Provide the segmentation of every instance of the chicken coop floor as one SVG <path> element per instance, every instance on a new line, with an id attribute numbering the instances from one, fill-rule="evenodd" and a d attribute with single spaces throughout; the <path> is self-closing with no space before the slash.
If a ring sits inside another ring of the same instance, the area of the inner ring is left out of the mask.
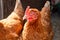
<path id="1" fill-rule="evenodd" d="M 54 39 L 52 40 L 60 40 L 60 15 L 58 13 L 54 13 L 52 16 L 52 21 L 54 33 Z"/>

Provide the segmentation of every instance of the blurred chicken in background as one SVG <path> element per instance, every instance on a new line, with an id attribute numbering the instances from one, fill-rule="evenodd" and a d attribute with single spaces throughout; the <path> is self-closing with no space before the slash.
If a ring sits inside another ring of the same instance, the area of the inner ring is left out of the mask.
<path id="1" fill-rule="evenodd" d="M 14 10 L 13 11 L 7 18 L 0 20 L 0 40 L 18 40 L 15 38 L 18 38 L 18 34 L 19 35 L 21 31 L 23 26 L 23 22 L 22 18 L 24 13 L 21 2 L 19 1 L 21 0 L 16 0 L 16 4 Z"/>

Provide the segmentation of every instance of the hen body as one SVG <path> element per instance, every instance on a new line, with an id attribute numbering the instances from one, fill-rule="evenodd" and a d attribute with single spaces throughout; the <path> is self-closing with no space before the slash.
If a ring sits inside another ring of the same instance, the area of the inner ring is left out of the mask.
<path id="1" fill-rule="evenodd" d="M 18 40 L 15 38 L 18 38 L 18 36 L 22 29 L 23 23 L 22 16 L 23 18 L 23 10 L 20 0 L 16 0 L 16 4 L 14 10 L 7 18 L 0 20 L 0 27 L 1 27 L 0 30 L 0 40 Z M 1 26 L 1 25 L 2 25 L 3 26 Z"/>
<path id="2" fill-rule="evenodd" d="M 38 19 L 33 22 L 31 22 L 27 21 L 24 26 L 22 34 L 23 40 L 52 40 L 53 36 L 52 25 L 51 25 L 50 12 L 50 4 L 48 0 L 45 4 L 45 5 L 42 9 L 41 11 L 40 11 L 36 9 L 38 13 Z M 34 9 L 30 9 L 30 10 L 35 11 Z M 47 9 L 47 10 L 46 11 L 46 9 Z M 26 15 L 27 15 L 27 14 L 26 13 Z"/>

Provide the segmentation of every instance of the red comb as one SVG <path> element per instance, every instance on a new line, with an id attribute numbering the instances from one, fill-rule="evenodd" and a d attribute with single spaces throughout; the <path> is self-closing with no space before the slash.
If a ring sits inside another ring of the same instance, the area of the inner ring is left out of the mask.
<path id="1" fill-rule="evenodd" d="M 27 6 L 25 13 L 27 15 L 30 8 L 30 6 Z"/>

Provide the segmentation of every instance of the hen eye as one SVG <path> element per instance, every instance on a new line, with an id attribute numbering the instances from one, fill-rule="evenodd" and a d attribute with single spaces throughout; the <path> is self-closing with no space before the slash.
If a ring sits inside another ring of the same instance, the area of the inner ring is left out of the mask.
<path id="1" fill-rule="evenodd" d="M 34 15 L 35 13 L 36 12 L 31 12 L 30 15 Z"/>

